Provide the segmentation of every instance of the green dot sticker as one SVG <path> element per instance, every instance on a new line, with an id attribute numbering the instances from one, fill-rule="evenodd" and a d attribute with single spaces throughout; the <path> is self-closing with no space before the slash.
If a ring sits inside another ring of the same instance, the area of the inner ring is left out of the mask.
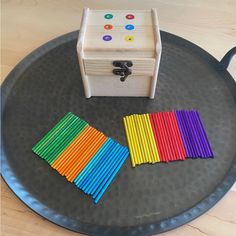
<path id="1" fill-rule="evenodd" d="M 105 14 L 104 18 L 107 19 L 112 19 L 113 17 L 113 15 L 111 14 Z"/>

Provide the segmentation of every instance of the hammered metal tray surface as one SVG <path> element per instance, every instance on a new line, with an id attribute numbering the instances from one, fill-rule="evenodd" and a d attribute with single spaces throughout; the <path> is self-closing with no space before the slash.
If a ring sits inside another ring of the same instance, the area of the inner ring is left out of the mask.
<path id="1" fill-rule="evenodd" d="M 19 63 L 4 81 L 2 88 L 2 175 L 9 186 L 23 202 L 39 214 L 57 224 L 72 230 L 92 235 L 149 235 L 166 231 L 179 226 L 199 216 L 215 204 L 227 191 L 235 181 L 236 171 L 235 157 L 236 149 L 236 106 L 235 102 L 236 88 L 234 80 L 226 70 L 218 70 L 219 62 L 206 52 L 195 45 L 181 38 L 165 32 L 161 33 L 163 50 L 155 99 L 118 97 L 94 97 L 85 100 L 76 51 L 76 39 L 79 32 L 72 32 L 49 42 L 36 50 Z M 143 165 L 132 169 L 129 158 L 125 163 L 117 176 L 99 203 L 95 205 L 92 199 L 67 181 L 42 160 L 32 153 L 31 148 L 68 110 L 77 115 L 122 144 L 127 145 L 122 121 L 122 117 L 129 114 L 192 108 L 199 110 L 204 123 L 216 157 L 207 161 L 203 159 L 180 161 L 167 164 Z"/>

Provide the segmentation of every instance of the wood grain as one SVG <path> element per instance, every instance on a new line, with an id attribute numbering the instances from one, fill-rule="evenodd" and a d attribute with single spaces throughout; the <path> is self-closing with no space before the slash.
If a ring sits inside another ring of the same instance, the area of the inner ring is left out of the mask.
<path id="1" fill-rule="evenodd" d="M 157 12 L 158 11 L 154 8 L 151 9 L 152 15 L 152 17 L 155 41 L 155 56 L 156 62 L 154 72 L 151 83 L 150 90 L 150 95 L 149 97 L 150 99 L 154 99 L 155 95 L 157 81 L 158 77 L 159 69 L 161 58 L 162 49 L 162 45 L 160 33 L 160 29 L 158 17 Z"/>
<path id="2" fill-rule="evenodd" d="M 229 49 L 236 45 L 236 0 L 221 1 L 219 0 L 212 1 L 174 0 L 176 1 L 164 0 L 159 1 L 155 0 L 135 1 L 121 0 L 117 1 L 93 0 L 82 1 L 74 0 L 69 1 L 63 0 L 2 0 L 2 19 L 1 52 L 2 56 L 1 65 L 1 79 L 2 81 L 17 63 L 33 50 L 51 39 L 68 32 L 78 29 L 80 25 L 82 10 L 85 6 L 94 9 L 144 9 L 157 8 L 161 29 L 183 37 L 195 43 L 220 60 Z M 58 236 L 81 235 L 69 231 L 51 223 L 33 212 L 22 203 L 11 191 L 1 179 L 1 235 L 6 236 L 18 236 L 51 235 Z M 184 236 L 188 235 L 195 236 L 232 236 L 236 234 L 236 186 L 234 186 L 219 203 L 209 211 L 197 219 L 175 230 L 162 234 L 164 236 Z M 236 56 L 232 61 L 228 69 L 235 79 L 236 77 Z"/>
<path id="3" fill-rule="evenodd" d="M 84 66 L 83 62 L 84 54 L 84 49 L 83 51 L 85 36 L 86 26 L 88 18 L 89 10 L 88 8 L 84 8 L 83 11 L 82 18 L 80 24 L 80 31 L 78 37 L 77 45 L 76 47 L 78 58 L 81 74 L 81 75 L 83 82 L 84 91 L 86 99 L 91 97 L 91 90 L 89 81 L 87 75 L 86 75 Z"/>
<path id="4" fill-rule="evenodd" d="M 91 75 L 101 75 L 107 76 L 105 75 L 111 76 L 115 76 L 113 77 L 117 78 L 112 72 L 114 68 L 113 64 L 112 64 L 114 60 L 117 60 L 115 58 L 111 59 L 112 58 L 106 59 L 102 59 L 102 56 L 101 59 L 94 58 L 90 58 L 84 59 L 84 65 L 86 74 Z M 153 58 L 134 58 L 130 57 L 132 58 L 128 58 L 128 60 L 131 60 L 133 64 L 132 68 L 131 66 L 132 71 L 132 75 L 136 76 L 137 75 L 146 75 L 153 76 L 154 70 L 155 59 Z"/>
<path id="5" fill-rule="evenodd" d="M 84 50 L 94 51 L 94 52 L 111 50 L 118 56 L 122 57 L 123 50 L 131 50 L 130 57 L 132 57 L 132 53 L 134 50 L 149 51 L 155 51 L 152 17 L 151 10 L 141 11 L 133 10 L 135 11 L 117 10 L 103 10 L 105 11 L 91 9 L 89 12 L 88 24 L 86 30 L 85 35 Z M 124 29 L 124 25 L 131 24 L 135 26 L 135 30 L 129 31 Z M 102 37 L 107 34 L 112 36 L 112 40 L 108 42 L 103 40 L 102 41 Z M 135 14 L 135 18 L 131 20 L 127 20 L 125 16 L 130 13 Z M 124 37 L 131 35 L 135 38 L 132 42 L 127 42 Z M 113 30 L 107 30 L 102 27 L 109 23 L 113 26 Z M 105 19 L 104 16 L 107 13 L 112 13 L 113 17 L 112 19 Z M 99 53 L 100 57 L 103 54 Z"/>

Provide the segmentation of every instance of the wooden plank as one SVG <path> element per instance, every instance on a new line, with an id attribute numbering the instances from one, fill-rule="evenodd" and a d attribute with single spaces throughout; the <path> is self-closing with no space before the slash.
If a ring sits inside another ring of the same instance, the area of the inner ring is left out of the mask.
<path id="1" fill-rule="evenodd" d="M 155 48 L 154 41 L 153 28 L 151 14 L 151 10 L 138 11 L 140 10 L 104 10 L 100 11 L 94 10 L 90 10 L 90 16 L 89 14 L 88 24 L 85 36 L 84 47 L 84 51 L 94 51 L 92 52 L 112 50 L 115 54 L 119 55 L 120 50 L 130 50 L 133 52 L 134 50 L 149 51 L 153 51 Z M 102 40 L 104 35 L 109 35 L 112 39 L 109 41 Z M 132 30 L 128 30 L 124 27 L 131 24 L 135 28 Z M 107 24 L 112 25 L 112 29 L 108 30 L 103 27 Z M 127 19 L 126 15 L 131 13 L 134 17 L 134 19 Z M 106 14 L 110 14 L 112 18 L 107 20 L 105 17 Z M 128 36 L 132 36 L 132 41 L 127 41 L 126 38 Z"/>
<path id="2" fill-rule="evenodd" d="M 116 58 L 110 59 L 112 58 L 104 59 L 98 59 L 90 58 L 88 59 L 84 59 L 83 63 L 85 68 L 85 73 L 88 75 L 108 75 L 117 77 L 119 77 L 113 74 L 113 69 L 116 68 L 112 65 L 113 61 L 117 60 Z M 136 58 L 132 59 L 133 58 L 127 58 L 133 62 L 133 66 L 131 67 L 130 67 L 132 71 L 132 75 L 147 75 L 152 76 L 153 74 L 154 69 L 155 59 L 140 59 Z M 120 60 L 126 60 L 126 58 L 124 58 Z"/>
<path id="3" fill-rule="evenodd" d="M 153 26 L 155 41 L 155 52 L 156 56 L 155 65 L 153 76 L 150 88 L 150 93 L 149 97 L 150 99 L 154 99 L 155 95 L 157 79 L 158 79 L 158 75 L 160 62 L 161 58 L 162 48 L 161 38 L 160 34 L 159 23 L 156 9 L 152 8 L 151 13 L 152 11 Z"/>
<path id="4" fill-rule="evenodd" d="M 120 81 L 120 76 L 116 76 L 92 75 L 87 76 L 89 77 L 91 88 L 92 94 L 95 96 L 142 96 L 147 97 L 149 94 L 149 90 L 150 86 L 151 78 L 150 76 L 128 76 L 124 83 Z M 104 84 L 108 85 L 106 86 L 108 87 L 104 87 Z M 109 87 L 109 89 L 105 88 Z"/>
<path id="5" fill-rule="evenodd" d="M 88 8 L 84 8 L 81 23 L 80 30 L 77 43 L 77 50 L 79 63 L 81 76 L 83 81 L 84 91 L 86 99 L 91 97 L 91 91 L 89 81 L 86 74 L 85 75 L 85 71 L 83 63 L 84 52 L 83 51 L 86 30 L 86 25 L 88 20 L 89 14 L 89 10 Z"/>

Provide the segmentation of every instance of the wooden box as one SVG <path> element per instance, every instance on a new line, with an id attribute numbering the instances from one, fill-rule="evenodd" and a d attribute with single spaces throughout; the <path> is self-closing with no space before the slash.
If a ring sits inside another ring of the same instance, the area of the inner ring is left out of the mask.
<path id="1" fill-rule="evenodd" d="M 80 67 L 84 88 L 86 98 L 93 96 L 138 96 L 154 98 L 161 53 L 161 41 L 159 28 L 157 14 L 155 9 L 147 10 L 91 10 L 87 8 L 84 9 L 79 36 L 78 38 L 77 49 Z"/>

